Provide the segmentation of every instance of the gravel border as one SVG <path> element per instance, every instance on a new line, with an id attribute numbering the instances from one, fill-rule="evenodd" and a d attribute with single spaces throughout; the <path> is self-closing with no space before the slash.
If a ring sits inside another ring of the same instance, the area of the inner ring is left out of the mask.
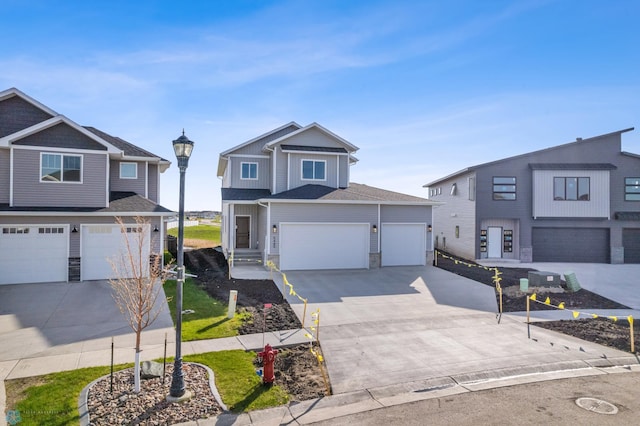
<path id="1" fill-rule="evenodd" d="M 79 422 L 81 426 L 91 426 L 88 405 L 88 396 L 91 389 L 96 383 L 110 376 L 110 373 L 94 380 L 86 386 L 84 387 L 79 396 L 78 401 L 78 410 L 80 417 Z M 203 368 L 207 371 L 210 389 L 215 399 L 224 412 L 228 412 L 228 408 L 223 402 L 219 393 L 215 385 L 215 376 L 213 370 L 207 366 L 199 363 L 189 362 L 187 364 L 199 366 Z M 132 368 L 117 371 L 133 370 L 133 366 Z"/>

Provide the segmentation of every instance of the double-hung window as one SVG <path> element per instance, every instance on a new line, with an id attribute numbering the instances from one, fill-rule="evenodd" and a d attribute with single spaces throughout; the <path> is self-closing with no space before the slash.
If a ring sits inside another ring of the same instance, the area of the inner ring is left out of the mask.
<path id="1" fill-rule="evenodd" d="M 516 177 L 493 177 L 493 200 L 516 200 Z"/>
<path id="2" fill-rule="evenodd" d="M 67 155 L 61 154 L 41 153 L 41 182 L 81 182 L 82 166 L 82 156 L 78 155 Z"/>
<path id="3" fill-rule="evenodd" d="M 586 177 L 554 177 L 554 200 L 559 201 L 590 201 L 590 178 Z"/>
<path id="4" fill-rule="evenodd" d="M 625 201 L 640 201 L 640 177 L 632 177 L 630 178 L 625 178 Z"/>
<path id="5" fill-rule="evenodd" d="M 326 165 L 326 161 L 306 160 L 302 160 L 302 180 L 326 180 L 325 173 Z"/>
<path id="6" fill-rule="evenodd" d="M 241 179 L 246 180 L 258 180 L 258 163 L 254 162 L 242 162 L 241 165 Z"/>

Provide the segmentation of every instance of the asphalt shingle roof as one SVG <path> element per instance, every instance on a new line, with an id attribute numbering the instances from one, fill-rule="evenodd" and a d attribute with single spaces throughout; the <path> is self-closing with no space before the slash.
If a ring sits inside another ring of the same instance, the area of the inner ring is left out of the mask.
<path id="1" fill-rule="evenodd" d="M 10 207 L 9 204 L 0 204 L 0 211 L 5 212 L 44 212 L 67 212 L 71 214 L 76 213 L 114 213 L 115 216 L 119 213 L 139 213 L 144 215 L 146 213 L 174 213 L 174 212 L 147 199 L 133 192 L 110 192 L 110 202 L 108 207 L 38 207 Z"/>
<path id="2" fill-rule="evenodd" d="M 112 136 L 102 131 L 90 126 L 84 126 L 84 128 L 93 133 L 124 152 L 128 156 L 141 157 L 160 158 L 164 161 L 168 161 L 135 145 L 120 138 Z"/>
<path id="3" fill-rule="evenodd" d="M 350 201 L 369 201 L 392 202 L 427 202 L 427 199 L 413 196 L 356 183 L 351 183 L 349 187 L 345 188 L 333 188 L 322 185 L 317 185 L 311 184 L 296 188 L 292 190 L 279 193 L 265 198 L 270 199 L 284 199 L 325 200 Z"/>
<path id="4" fill-rule="evenodd" d="M 272 193 L 266 189 L 249 189 L 227 188 L 222 188 L 222 200 L 227 201 L 252 201 L 260 199 L 269 197 Z"/>

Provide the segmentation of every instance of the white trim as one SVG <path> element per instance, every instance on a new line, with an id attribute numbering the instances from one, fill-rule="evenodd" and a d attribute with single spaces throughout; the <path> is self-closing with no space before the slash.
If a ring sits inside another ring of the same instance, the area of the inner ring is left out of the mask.
<path id="1" fill-rule="evenodd" d="M 277 156 L 276 149 L 274 149 L 270 152 L 272 152 L 272 180 L 273 184 L 272 189 L 272 193 L 276 193 L 277 191 L 276 184 L 277 186 L 276 172 L 277 168 L 276 166 Z"/>
<path id="2" fill-rule="evenodd" d="M 339 188 L 340 188 L 340 159 L 339 155 L 336 159 L 336 187 Z"/>
<path id="3" fill-rule="evenodd" d="M 304 132 L 310 129 L 315 128 L 319 130 L 332 138 L 348 147 L 353 152 L 357 151 L 359 148 L 332 132 L 315 122 L 309 124 L 309 125 L 287 134 L 275 140 L 269 142 L 264 146 L 267 148 L 280 143 L 287 139 Z"/>
<path id="4" fill-rule="evenodd" d="M 138 179 L 138 163 L 134 162 L 130 162 L 120 161 L 119 164 L 119 179 L 136 180 Z M 127 176 L 123 176 L 122 169 L 123 165 L 127 166 L 132 165 L 134 166 L 135 174 L 135 176 L 131 177 Z"/>
<path id="5" fill-rule="evenodd" d="M 318 181 L 327 182 L 327 160 L 308 159 L 302 158 L 300 163 L 301 179 L 303 181 Z M 304 162 L 306 161 L 313 162 L 313 178 L 304 178 Z M 320 163 L 320 162 L 324 164 L 324 171 L 323 169 L 324 178 L 322 179 L 315 178 L 315 163 Z"/>
<path id="6" fill-rule="evenodd" d="M 278 132 L 290 126 L 294 126 L 299 128 L 300 130 L 301 126 L 297 123 L 293 121 L 286 124 L 275 129 L 269 131 L 247 141 L 230 149 L 225 151 L 220 154 L 221 157 L 226 157 L 232 152 L 237 150 L 261 139 L 265 137 Z"/>
<path id="7" fill-rule="evenodd" d="M 112 158 L 117 161 L 125 160 L 126 161 L 149 162 L 153 162 L 153 163 L 170 165 L 171 163 L 165 160 L 163 160 L 159 157 L 139 156 L 130 156 L 123 153 L 119 155 L 111 155 Z M 103 152 L 105 151 L 100 151 Z"/>
<path id="8" fill-rule="evenodd" d="M 44 152 L 40 152 L 40 158 L 39 181 L 40 183 L 49 184 L 83 184 L 84 159 L 84 154 L 67 154 L 55 152 Z M 60 156 L 61 163 L 60 170 L 61 174 L 60 177 L 61 181 L 53 181 L 43 180 L 42 171 L 42 165 L 43 155 L 56 155 Z M 69 157 L 80 157 L 81 161 L 80 168 L 80 181 L 67 181 L 63 180 L 64 172 L 64 156 Z"/>
<path id="9" fill-rule="evenodd" d="M 106 181 L 105 190 L 105 203 L 104 207 L 107 208 L 109 207 L 110 196 L 110 192 L 109 190 L 111 182 L 109 181 L 111 180 L 110 175 L 110 159 L 107 155 L 106 158 L 106 178 L 105 183 Z"/>
<path id="10" fill-rule="evenodd" d="M 291 170 L 291 153 L 287 153 L 287 190 L 290 190 L 291 183 L 290 185 L 292 171 Z"/>
<path id="11" fill-rule="evenodd" d="M 149 183 L 149 162 L 147 161 L 148 162 L 144 162 L 145 168 L 145 198 L 149 199 L 148 195 Z"/>
<path id="12" fill-rule="evenodd" d="M 54 217 L 89 217 L 93 216 L 100 217 L 134 217 L 138 216 L 145 217 L 150 217 L 165 216 L 170 214 L 170 212 L 103 212 L 99 211 L 95 212 L 86 212 L 66 211 L 62 212 L 42 211 L 26 211 L 14 210 L 12 211 L 0 211 L 0 217 L 31 216 Z"/>
<path id="13" fill-rule="evenodd" d="M 241 164 L 240 173 L 240 180 L 250 180 L 255 181 L 259 180 L 259 163 L 257 162 L 252 162 L 247 161 L 239 163 Z M 245 164 L 250 166 L 249 167 L 248 173 L 249 177 L 243 177 L 243 167 Z M 256 166 L 255 175 L 257 177 L 253 178 L 251 176 L 251 165 L 255 165 Z"/>
<path id="14" fill-rule="evenodd" d="M 160 173 L 160 168 L 158 165 L 156 176 L 156 196 L 154 202 L 155 200 L 156 204 L 160 204 Z"/>
<path id="15" fill-rule="evenodd" d="M 10 184 L 9 193 L 9 206 L 13 208 L 14 188 L 14 160 L 13 145 L 10 149 L 10 168 L 9 166 L 10 171 L 9 184 Z"/>
<path id="16" fill-rule="evenodd" d="M 104 150 L 79 149 L 73 148 L 56 147 L 24 145 L 13 145 L 12 143 L 11 147 L 15 149 L 21 150 L 44 151 L 53 151 L 67 153 L 97 154 L 99 154 L 107 156 L 108 152 Z"/>
<path id="17" fill-rule="evenodd" d="M 381 225 L 382 225 L 381 220 L 381 206 L 382 205 L 378 204 L 377 215 L 377 253 L 381 253 L 381 230 L 382 232 Z"/>
<path id="18" fill-rule="evenodd" d="M 256 154 L 257 155 L 249 154 L 230 154 L 226 157 L 232 158 L 230 157 L 241 158 L 251 158 L 268 159 L 269 157 L 268 155 Z"/>
<path id="19" fill-rule="evenodd" d="M 444 205 L 444 202 L 433 201 L 429 200 L 421 201 L 382 201 L 378 200 L 374 201 L 364 200 L 321 200 L 315 199 L 311 200 L 305 199 L 259 199 L 249 203 L 261 202 L 265 203 L 267 202 L 289 204 L 353 204 L 374 205 L 378 204 L 383 205 L 395 205 L 418 206 L 437 206 Z"/>
<path id="20" fill-rule="evenodd" d="M 17 96 L 30 103 L 45 112 L 53 116 L 59 115 L 57 112 L 48 107 L 16 88 L 11 88 L 0 92 L 0 101 L 3 101 L 12 97 Z"/>

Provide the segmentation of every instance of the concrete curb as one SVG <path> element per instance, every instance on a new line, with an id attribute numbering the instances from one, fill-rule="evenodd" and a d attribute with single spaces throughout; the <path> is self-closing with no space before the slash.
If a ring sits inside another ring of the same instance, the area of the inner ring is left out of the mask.
<path id="1" fill-rule="evenodd" d="M 640 358 L 632 356 L 613 359 L 599 359 L 563 362 L 484 371 L 447 377 L 442 377 L 374 388 L 335 395 L 267 409 L 238 414 L 225 413 L 216 417 L 178 424 L 177 426 L 207 426 L 289 424 L 302 425 L 412 402 L 508 386 L 568 378 L 634 372 L 640 372 Z"/>

